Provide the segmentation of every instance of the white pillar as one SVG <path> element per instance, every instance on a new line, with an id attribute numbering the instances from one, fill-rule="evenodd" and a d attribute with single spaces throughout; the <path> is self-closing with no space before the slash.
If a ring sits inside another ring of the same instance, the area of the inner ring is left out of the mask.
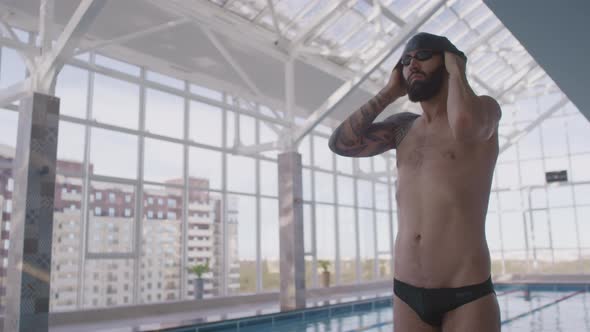
<path id="1" fill-rule="evenodd" d="M 281 310 L 291 310 L 305 307 L 305 274 L 304 251 L 303 220 L 302 175 L 301 155 L 296 152 L 286 152 L 280 154 L 278 160 L 279 188 L 279 203 L 280 225 L 279 237 L 280 245 L 280 302 Z"/>
<path id="2" fill-rule="evenodd" d="M 18 136 L 14 172 L 15 176 L 14 203 L 10 234 L 10 248 L 8 252 L 7 280 L 6 305 L 6 314 L 4 322 L 4 331 L 48 331 L 48 319 L 50 295 L 50 279 L 55 181 L 59 116 L 59 98 L 38 93 L 32 93 L 21 100 L 19 116 Z"/>

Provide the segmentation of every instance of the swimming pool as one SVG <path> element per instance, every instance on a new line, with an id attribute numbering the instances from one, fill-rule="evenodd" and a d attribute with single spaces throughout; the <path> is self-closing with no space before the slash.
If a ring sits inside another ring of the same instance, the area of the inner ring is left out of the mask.
<path id="1" fill-rule="evenodd" d="M 245 332 L 320 332 L 327 331 L 350 332 L 382 332 L 394 330 L 391 296 L 379 298 L 276 314 L 263 315 L 166 330 L 170 332 L 228 332 L 232 331 Z M 536 332 L 551 331 L 586 332 L 590 331 L 590 285 L 535 285 L 495 286 L 501 311 L 502 331 Z"/>

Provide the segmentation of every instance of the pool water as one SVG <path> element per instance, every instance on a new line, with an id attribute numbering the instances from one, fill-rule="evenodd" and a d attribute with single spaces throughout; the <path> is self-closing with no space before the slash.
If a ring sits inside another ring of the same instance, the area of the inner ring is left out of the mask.
<path id="1" fill-rule="evenodd" d="M 322 308 L 312 308 L 296 312 L 262 316 L 182 328 L 168 330 L 176 332 L 208 332 L 212 331 L 223 332 L 235 331 L 240 332 L 317 332 L 332 331 L 345 332 L 361 332 L 394 331 L 391 297 L 369 300 L 356 303 L 336 305 Z M 590 332 L 590 294 L 584 286 L 575 287 L 545 286 L 536 291 L 533 286 L 526 292 L 526 286 L 503 288 L 496 287 L 501 312 L 502 326 L 502 331 L 536 332 L 547 331 Z"/>

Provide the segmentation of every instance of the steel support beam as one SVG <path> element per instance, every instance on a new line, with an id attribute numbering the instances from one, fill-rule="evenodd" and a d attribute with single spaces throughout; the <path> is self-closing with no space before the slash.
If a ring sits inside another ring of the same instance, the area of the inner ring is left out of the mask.
<path id="1" fill-rule="evenodd" d="M 276 14 L 272 0 L 267 0 L 267 4 L 270 10 L 273 24 L 274 28 L 275 28 L 278 39 L 282 38 L 282 33 L 279 24 L 278 17 Z"/>
<path id="2" fill-rule="evenodd" d="M 20 52 L 24 53 L 25 56 L 30 57 L 32 58 L 33 56 L 38 55 L 40 51 L 39 48 L 20 42 L 20 41 L 5 37 L 0 35 L 0 45 L 6 46 L 7 47 L 12 48 Z"/>
<path id="3" fill-rule="evenodd" d="M 158 25 L 151 27 L 147 29 L 135 32 L 122 36 L 109 40 L 100 41 L 78 49 L 74 54 L 74 56 L 115 44 L 121 44 L 137 38 L 143 37 L 154 33 L 164 31 L 186 23 L 190 22 L 190 19 L 186 18 L 182 18 L 180 19 L 171 21 Z"/>
<path id="4" fill-rule="evenodd" d="M 398 16 L 394 13 L 387 7 L 380 4 L 380 0 L 362 0 L 366 3 L 371 5 L 372 1 L 374 6 L 380 6 L 382 15 L 390 20 L 400 27 L 401 27 L 407 24 L 406 23 L 402 18 Z"/>
<path id="5" fill-rule="evenodd" d="M 227 11 L 218 6 L 206 1 L 200 2 L 195 2 L 191 0 L 175 0 L 166 2 L 154 0 L 147 0 L 152 4 L 175 15 L 192 18 L 191 19 L 200 26 L 204 26 L 238 43 L 245 44 L 244 38 L 239 37 L 247 34 L 249 37 L 246 44 L 257 48 L 257 50 L 275 59 L 285 62 L 289 60 L 288 49 L 288 44 L 282 43 L 277 43 L 275 34 L 237 15 L 227 15 Z M 309 65 L 319 69 L 342 80 L 347 80 L 357 76 L 356 73 L 348 68 L 344 68 L 320 56 L 308 55 L 295 56 L 295 59 Z M 362 86 L 368 91 L 381 89 L 378 85 L 369 81 L 365 81 Z M 223 16 L 223 20 L 215 19 Z M 285 27 L 284 32 L 289 30 Z"/>
<path id="6" fill-rule="evenodd" d="M 41 54 L 46 54 L 51 51 L 52 43 L 52 36 L 51 27 L 54 23 L 54 19 L 55 5 L 54 0 L 41 0 L 40 4 L 39 25 L 39 36 L 41 43 Z"/>
<path id="7" fill-rule="evenodd" d="M 4 107 L 22 98 L 31 91 L 31 79 L 28 78 L 24 80 L 2 89 L 0 89 L 0 107 Z"/>
<path id="8" fill-rule="evenodd" d="M 65 27 L 63 31 L 49 52 L 42 55 L 38 61 L 35 84 L 35 88 L 39 88 L 43 91 L 48 91 L 51 84 L 56 73 L 55 69 L 59 67 L 59 63 L 63 63 L 73 55 L 75 47 L 79 40 L 88 30 L 94 20 L 106 3 L 105 1 L 83 0 L 80 4 Z"/>
<path id="9" fill-rule="evenodd" d="M 21 44 L 21 43 L 16 34 L 13 30 L 5 21 L 0 18 L 0 31 L 4 34 L 9 36 L 10 40 L 17 44 Z M 30 55 L 26 52 L 24 52 L 17 48 L 17 52 L 25 64 L 29 72 L 33 72 L 35 68 L 34 63 L 31 59 L 32 59 Z M 23 45 L 27 45 L 24 42 Z"/>
<path id="10" fill-rule="evenodd" d="M 301 31 L 298 34 L 293 41 L 289 43 L 288 48 L 290 54 L 296 54 L 298 47 L 303 44 L 308 38 L 314 34 L 316 30 L 322 26 L 325 22 L 331 18 L 337 13 L 339 8 L 343 5 L 343 2 L 339 0 L 331 0 L 328 5 L 324 8 L 321 14 L 316 15 L 306 27 Z"/>
<path id="11" fill-rule="evenodd" d="M 255 84 L 241 67 L 240 65 L 234 58 L 221 42 L 213 33 L 209 28 L 203 27 L 202 29 L 205 34 L 214 45 L 216 49 L 220 52 L 224 59 L 229 63 L 233 70 L 237 73 L 240 78 L 253 93 L 258 96 L 262 96 L 262 94 Z"/>

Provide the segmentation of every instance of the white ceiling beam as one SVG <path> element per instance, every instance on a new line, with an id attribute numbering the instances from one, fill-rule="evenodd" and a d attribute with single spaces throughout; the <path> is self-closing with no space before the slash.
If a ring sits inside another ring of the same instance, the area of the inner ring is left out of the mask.
<path id="1" fill-rule="evenodd" d="M 44 76 L 52 70 L 56 65 L 58 61 L 63 62 L 67 61 L 73 54 L 74 49 L 79 40 L 89 29 L 94 20 L 106 3 L 106 1 L 98 0 L 83 0 L 73 14 L 66 26 L 49 53 L 42 55 L 38 68 L 39 74 Z M 44 80 L 44 77 L 39 78 Z"/>
<path id="2" fill-rule="evenodd" d="M 18 37 L 14 31 L 4 20 L 0 18 L 0 30 L 4 34 L 9 36 L 8 40 L 11 40 L 13 44 L 17 45 L 21 44 L 24 45 L 28 45 L 21 42 Z M 17 52 L 19 56 L 25 64 L 29 72 L 33 72 L 35 70 L 35 66 L 29 53 L 24 52 L 17 48 Z"/>
<path id="3" fill-rule="evenodd" d="M 279 20 L 274 8 L 273 0 L 267 0 L 267 4 L 270 10 L 271 14 L 272 22 L 276 32 L 278 39 L 282 38 L 282 33 L 279 24 Z"/>
<path id="4" fill-rule="evenodd" d="M 0 45 L 10 48 L 11 48 L 17 51 L 24 53 L 24 55 L 31 58 L 38 55 L 40 51 L 40 49 L 36 47 L 29 44 L 21 43 L 23 42 L 12 40 L 14 39 L 4 37 L 0 35 Z"/>
<path id="5" fill-rule="evenodd" d="M 22 99 L 27 93 L 31 92 L 31 79 L 27 77 L 27 79 L 9 86 L 5 88 L 0 89 L 0 107 L 4 107 L 12 103 L 17 100 Z"/>
<path id="6" fill-rule="evenodd" d="M 234 105 L 236 105 L 240 108 L 245 108 L 249 109 L 257 114 L 261 113 L 260 112 L 259 104 L 240 97 L 234 97 L 233 100 Z M 282 131 L 276 124 L 271 122 L 263 121 L 267 127 L 269 127 L 275 134 L 280 134 Z M 270 112 L 278 119 L 281 119 L 280 115 L 273 109 L 269 108 Z M 242 103 L 246 104 L 246 107 L 242 107 Z M 258 119 L 260 117 L 255 117 Z"/>
<path id="7" fill-rule="evenodd" d="M 297 49 L 300 45 L 304 44 L 306 40 L 312 36 L 326 21 L 330 19 L 339 12 L 339 8 L 345 3 L 351 1 L 330 0 L 329 4 L 325 7 L 321 13 L 314 16 L 312 20 L 300 31 L 298 31 L 297 35 L 293 41 L 288 44 L 289 52 L 295 54 Z"/>
<path id="8" fill-rule="evenodd" d="M 275 141 L 273 142 L 262 143 L 260 144 L 247 146 L 243 146 L 239 145 L 234 148 L 234 152 L 237 154 L 246 155 L 248 156 L 255 155 L 262 152 L 267 151 L 277 150 L 281 147 L 279 147 L 279 141 Z"/>
<path id="9" fill-rule="evenodd" d="M 177 0 L 164 1 L 154 0 L 147 0 L 152 4 L 175 15 L 189 17 L 195 21 L 199 26 L 207 27 L 213 31 L 222 35 L 239 44 L 246 44 L 251 47 L 254 46 L 259 51 L 273 58 L 284 62 L 288 61 L 289 57 L 286 49 L 276 45 L 276 36 L 271 32 L 237 15 L 228 15 L 227 11 L 207 1 Z M 344 80 L 348 80 L 358 75 L 348 68 L 336 64 L 326 59 L 319 56 L 309 55 L 298 55 L 295 59 L 309 65 L 319 69 L 335 77 Z M 376 91 L 381 88 L 373 82 L 367 81 L 363 83 L 363 88 L 369 91 Z M 249 36 L 247 40 L 242 37 L 245 35 Z M 217 19 L 222 16 L 224 19 Z"/>
<path id="10" fill-rule="evenodd" d="M 516 78 L 510 79 L 513 81 L 508 85 L 503 87 L 502 91 L 497 97 L 498 99 L 505 95 L 508 92 L 513 88 L 527 75 L 531 72 L 538 67 L 538 66 L 534 60 L 531 60 L 530 65 L 529 63 L 528 68 L 522 71 L 518 75 L 514 76 Z"/>
<path id="11" fill-rule="evenodd" d="M 135 39 L 158 32 L 164 31 L 189 22 L 192 21 L 188 18 L 183 18 L 171 21 L 158 25 L 151 27 L 147 29 L 127 34 L 113 39 L 96 42 L 78 49 L 74 54 L 74 56 L 82 54 L 87 52 L 96 50 L 110 45 L 117 44 L 122 44 L 131 40 Z"/>
<path id="12" fill-rule="evenodd" d="M 469 15 L 476 9 L 483 5 L 481 2 L 474 1 L 471 5 L 471 6 L 464 10 L 459 13 L 455 9 L 452 5 L 448 6 L 449 9 L 458 17 L 463 21 L 470 27 L 470 25 L 465 21 L 465 17 Z M 492 12 L 488 10 L 490 13 Z"/>
<path id="13" fill-rule="evenodd" d="M 55 5 L 54 0 L 41 0 L 40 5 L 39 28 L 39 35 L 41 47 L 41 54 L 47 53 L 51 50 L 52 42 L 52 34 L 51 27 L 54 23 L 54 17 Z"/>
<path id="14" fill-rule="evenodd" d="M 231 54 L 225 47 L 221 42 L 212 32 L 209 28 L 203 27 L 202 29 L 205 34 L 213 44 L 217 50 L 221 53 L 222 57 L 229 63 L 233 70 L 237 73 L 240 78 L 256 96 L 261 96 L 262 94 L 255 84 L 249 77 L 241 67 L 239 63 L 235 60 Z"/>
<path id="15" fill-rule="evenodd" d="M 445 0 L 439 0 L 421 17 L 403 27 L 399 35 L 383 48 L 384 51 L 375 59 L 356 77 L 346 82 L 339 88 L 317 109 L 308 117 L 302 126 L 297 129 L 295 136 L 295 142 L 299 142 L 306 135 L 328 115 L 332 112 L 339 103 L 364 81 L 370 76 L 372 72 L 376 69 L 393 53 L 400 47 L 402 43 L 431 17 L 444 5 Z"/>
<path id="16" fill-rule="evenodd" d="M 317 47 L 307 46 L 302 45 L 298 49 L 298 53 L 303 54 L 316 55 L 329 57 L 339 57 L 346 58 L 352 56 L 353 54 L 352 52 L 348 51 L 333 50 L 326 46 Z"/>
<path id="17" fill-rule="evenodd" d="M 358 23 L 345 35 L 337 41 L 336 46 L 337 48 L 341 48 L 344 45 L 353 37 L 363 29 L 366 27 L 370 27 L 371 23 L 375 25 L 376 29 L 370 30 L 370 35 L 366 36 L 367 39 L 370 39 L 374 42 L 378 38 L 383 38 L 383 31 L 381 22 L 379 19 L 381 16 L 381 12 L 382 8 L 377 0 L 373 0 L 374 4 L 372 11 L 367 18 L 360 14 L 355 11 L 353 12 L 356 13 L 360 16 L 362 20 Z M 364 51 L 364 49 L 357 49 L 353 52 L 349 51 L 343 51 L 337 52 L 336 56 L 348 58 L 355 57 Z M 345 65 L 349 63 L 351 59 L 348 59 Z"/>
<path id="18" fill-rule="evenodd" d="M 419 7 L 422 11 L 427 5 L 430 1 L 431 0 L 421 0 L 423 1 L 418 0 L 414 0 L 408 8 L 406 8 L 406 12 L 410 14 L 415 14 L 415 11 L 417 11 Z M 447 6 L 451 5 L 448 3 L 454 0 L 450 0 L 446 2 L 445 5 Z"/>
<path id="19" fill-rule="evenodd" d="M 285 117 L 288 122 L 294 124 L 295 114 L 294 115 L 295 97 L 295 65 L 294 60 L 290 60 L 285 63 L 285 112 Z"/>
<path id="20" fill-rule="evenodd" d="M 322 24 L 316 27 L 306 38 L 302 39 L 301 43 L 295 44 L 291 43 L 288 47 L 288 51 L 291 56 L 297 55 L 300 47 L 305 47 L 307 41 L 312 39 L 321 44 L 329 44 L 332 42 L 328 39 L 324 38 L 323 39 L 321 35 L 327 30 L 331 28 L 345 15 L 351 11 L 349 11 L 351 4 L 349 1 L 349 5 L 345 8 L 339 7 L 332 12 L 326 19 Z"/>
<path id="21" fill-rule="evenodd" d="M 505 29 L 503 25 L 499 23 L 495 26 L 495 27 L 486 33 L 478 37 L 479 38 L 463 51 L 466 55 L 467 55 L 477 48 L 481 45 L 489 42 L 490 39 L 494 36 L 501 31 Z"/>
<path id="22" fill-rule="evenodd" d="M 325 1 L 323 0 L 312 0 L 305 4 L 305 5 L 288 23 L 285 28 L 285 31 L 287 31 L 295 24 L 313 9 L 321 1 Z M 260 18 L 264 16 L 262 14 L 261 12 Z M 259 18 L 256 21 L 257 23 Z"/>
<path id="23" fill-rule="evenodd" d="M 488 91 L 489 95 L 494 97 L 498 95 L 499 93 L 490 86 L 475 75 L 469 75 L 476 83 L 480 85 Z"/>
<path id="24" fill-rule="evenodd" d="M 223 5 L 222 8 L 228 9 L 235 1 L 236 3 L 236 0 L 230 0 L 226 1 Z"/>
<path id="25" fill-rule="evenodd" d="M 381 7 L 381 11 L 382 15 L 393 22 L 397 25 L 401 27 L 405 25 L 406 23 L 402 18 L 394 13 L 387 7 L 380 4 L 380 0 L 363 0 L 364 2 L 369 3 L 374 2 L 374 5 L 380 5 Z"/>

